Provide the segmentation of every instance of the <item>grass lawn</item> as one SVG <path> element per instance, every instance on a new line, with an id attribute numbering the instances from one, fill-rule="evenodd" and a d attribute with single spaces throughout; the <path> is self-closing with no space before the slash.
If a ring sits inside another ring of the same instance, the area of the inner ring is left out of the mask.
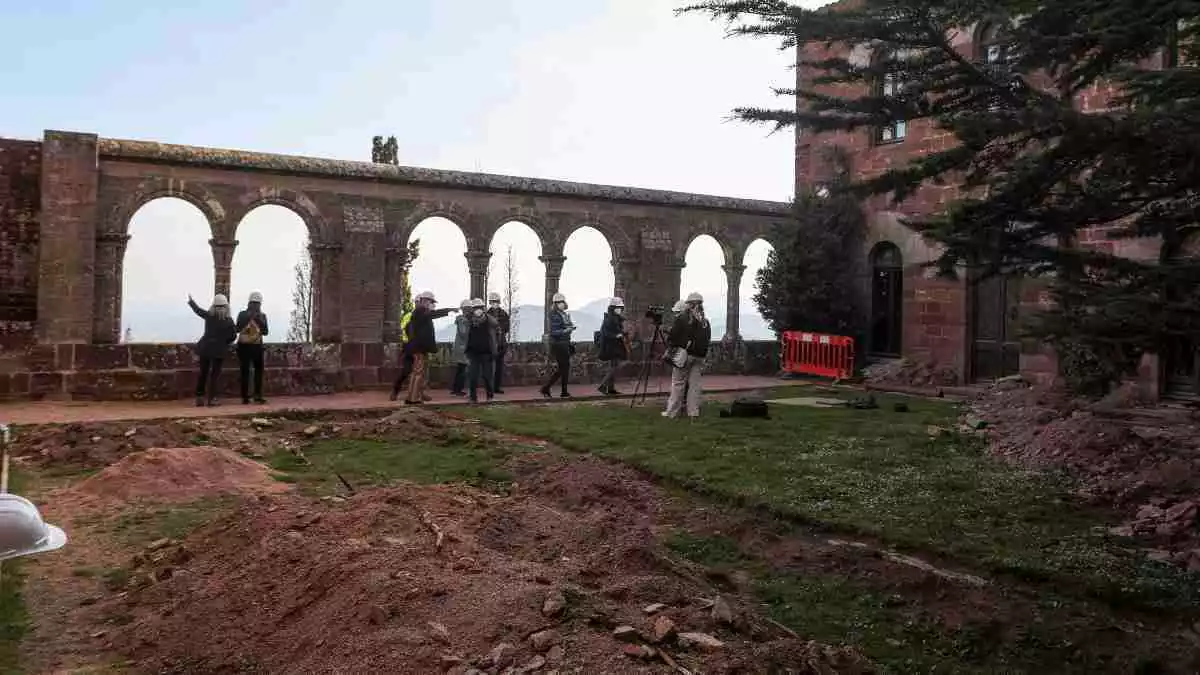
<path id="1" fill-rule="evenodd" d="M 629 404 L 476 408 L 471 414 L 485 423 L 521 435 L 548 439 L 568 448 L 617 459 L 685 487 L 829 530 L 872 537 L 897 548 L 929 554 L 980 570 L 1018 575 L 1033 582 L 1052 581 L 1056 588 L 1079 595 L 1100 597 L 1110 602 L 1195 613 L 1200 592 L 1196 577 L 1132 556 L 1094 530 L 1112 515 L 1087 510 L 1072 501 L 1062 480 L 1013 469 L 986 456 L 979 440 L 955 435 L 932 437 L 929 426 L 952 427 L 958 413 L 952 404 L 881 395 L 878 410 L 772 406 L 772 420 L 720 419 L 713 404 L 698 422 L 662 419 L 658 405 L 630 409 Z M 779 391 L 778 396 L 812 396 L 811 388 Z M 893 402 L 906 402 L 910 412 L 894 412 Z"/>

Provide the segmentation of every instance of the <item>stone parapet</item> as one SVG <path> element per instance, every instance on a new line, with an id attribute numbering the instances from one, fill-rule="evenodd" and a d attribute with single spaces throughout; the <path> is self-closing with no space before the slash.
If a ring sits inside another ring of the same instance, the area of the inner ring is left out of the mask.
<path id="1" fill-rule="evenodd" d="M 31 346 L 20 359 L 0 359 L 0 400 L 171 400 L 192 397 L 197 374 L 196 361 L 191 344 L 64 344 Z M 379 343 L 303 344 L 287 343 L 266 345 L 264 392 L 267 396 L 327 394 L 342 391 L 388 389 L 400 370 L 398 345 Z M 775 375 L 778 371 L 778 343 L 758 340 L 725 345 L 713 343 L 706 372 L 723 375 Z M 549 363 L 543 343 L 524 343 L 509 346 L 505 385 L 518 386 L 535 384 L 548 375 Z M 573 363 L 572 381 L 584 387 L 600 382 L 605 365 L 596 359 L 595 347 L 590 343 L 579 343 Z M 446 342 L 433 357 L 430 379 L 432 387 L 447 387 L 455 368 L 449 356 L 451 346 Z M 238 396 L 237 360 L 231 349 L 221 379 L 222 395 L 228 399 Z M 625 363 L 619 377 L 634 378 L 640 373 L 641 361 Z M 666 367 L 653 360 L 656 375 Z"/>

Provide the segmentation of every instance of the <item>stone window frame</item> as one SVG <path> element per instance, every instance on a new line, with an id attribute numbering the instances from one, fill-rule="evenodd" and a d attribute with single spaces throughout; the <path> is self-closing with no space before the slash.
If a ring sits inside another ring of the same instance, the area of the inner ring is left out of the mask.
<path id="1" fill-rule="evenodd" d="M 874 126 L 871 130 L 871 146 L 884 146 L 902 144 L 907 138 L 908 120 L 895 120 L 888 124 Z M 880 97 L 894 96 L 903 89 L 904 83 L 899 73 L 889 72 L 882 77 L 875 78 L 871 85 L 873 95 Z M 893 51 L 880 51 L 873 55 L 873 59 L 876 64 L 886 59 L 895 59 L 897 54 Z"/>

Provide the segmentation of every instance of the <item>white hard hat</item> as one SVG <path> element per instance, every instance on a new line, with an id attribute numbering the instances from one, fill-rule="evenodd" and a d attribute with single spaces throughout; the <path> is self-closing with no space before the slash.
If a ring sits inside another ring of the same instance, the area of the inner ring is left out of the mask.
<path id="1" fill-rule="evenodd" d="M 622 298 L 618 297 L 613 297 L 610 301 L 610 306 L 617 307 L 624 307 L 624 302 Z"/>
<path id="2" fill-rule="evenodd" d="M 471 307 L 476 308 L 481 308 L 487 306 L 484 300 L 480 298 L 475 298 L 470 301 Z"/>
<path id="3" fill-rule="evenodd" d="M 672 311 L 676 313 L 683 311 L 686 305 L 685 301 L 681 299 L 681 300 L 677 301 L 673 307 L 672 306 Z"/>
<path id="4" fill-rule="evenodd" d="M 228 306 L 229 302 L 226 296 L 222 294 L 216 294 L 213 299 L 212 305 L 215 307 L 223 307 Z"/>
<path id="5" fill-rule="evenodd" d="M 255 291 L 250 294 L 249 298 L 249 302 L 254 303 L 261 303 L 263 300 L 262 292 Z"/>
<path id="6" fill-rule="evenodd" d="M 426 300 L 436 302 L 434 294 L 430 291 L 421 291 L 416 297 L 417 300 Z"/>
<path id="7" fill-rule="evenodd" d="M 557 293 L 552 296 L 552 302 L 555 303 L 562 302 L 566 302 L 566 299 L 564 295 L 560 293 Z"/>
<path id="8" fill-rule="evenodd" d="M 460 302 L 459 308 L 464 309 L 469 309 L 472 305 L 472 301 L 469 299 L 465 299 Z"/>
<path id="9" fill-rule="evenodd" d="M 703 298 L 701 294 L 697 292 L 692 292 L 687 296 L 686 301 L 688 303 L 703 303 Z"/>
<path id="10" fill-rule="evenodd" d="M 67 544 L 67 537 L 63 530 L 55 526 L 45 523 L 35 505 L 23 497 L 6 493 L 0 495 L 0 560 L 55 550 Z"/>
<path id="11" fill-rule="evenodd" d="M 488 298 L 489 302 L 501 302 L 501 298 L 500 294 L 496 292 L 488 293 Z"/>

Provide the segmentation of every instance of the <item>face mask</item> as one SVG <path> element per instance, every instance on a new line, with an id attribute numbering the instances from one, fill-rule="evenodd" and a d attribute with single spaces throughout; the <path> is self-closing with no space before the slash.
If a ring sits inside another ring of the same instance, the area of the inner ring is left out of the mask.
<path id="1" fill-rule="evenodd" d="M 561 311 L 565 311 L 568 305 L 564 302 L 558 302 L 560 303 L 556 303 L 556 308 Z"/>
<path id="2" fill-rule="evenodd" d="M 484 314 L 484 310 L 481 308 L 476 308 L 474 311 L 475 316 L 481 316 Z"/>
<path id="3" fill-rule="evenodd" d="M 624 308 L 618 307 L 613 310 L 615 315 L 619 316 L 623 314 Z"/>
<path id="4" fill-rule="evenodd" d="M 496 302 L 492 302 L 490 306 L 494 309 L 499 309 L 500 307 L 500 303 Z"/>

